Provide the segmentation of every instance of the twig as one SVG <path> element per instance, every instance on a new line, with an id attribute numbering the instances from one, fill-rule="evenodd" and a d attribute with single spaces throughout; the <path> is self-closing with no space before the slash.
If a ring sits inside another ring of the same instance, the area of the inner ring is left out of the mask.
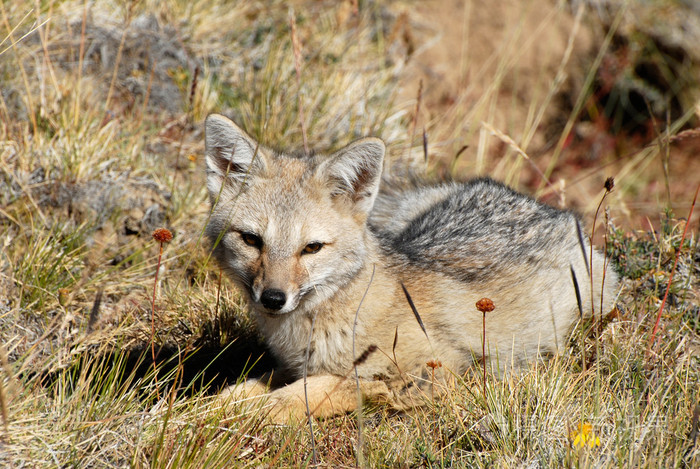
<path id="1" fill-rule="evenodd" d="M 664 297 L 658 312 L 648 346 L 647 354 L 649 354 L 655 341 L 661 316 L 666 304 L 678 262 L 683 245 L 692 216 L 700 188 L 700 183 L 696 190 L 686 223 L 682 236 L 679 247 L 676 252 L 676 254 L 673 267 L 671 271 Z"/>
<path id="2" fill-rule="evenodd" d="M 15 29 L 11 28 L 5 6 L 5 1 L 0 2 L 0 9 L 7 32 L 11 45 L 7 47 L 12 49 L 14 54 L 24 83 L 26 93 L 27 109 L 32 125 L 34 135 L 38 135 L 38 126 L 36 118 L 36 110 L 32 96 L 29 80 L 19 53 L 16 47 L 17 41 L 15 41 L 13 33 Z M 22 21 L 32 12 L 30 10 Z M 35 28 L 32 32 L 38 28 L 45 23 L 43 23 Z M 26 33 L 23 38 L 27 36 Z"/>
<path id="3" fill-rule="evenodd" d="M 604 299 L 603 298 L 607 269 L 609 265 L 610 260 L 608 257 L 608 233 L 610 225 L 610 218 L 609 207 L 606 207 L 604 212 L 605 218 L 605 227 L 603 249 L 603 270 L 601 284 L 601 296 L 600 301 L 601 319 L 602 317 L 603 303 Z"/>
<path id="4" fill-rule="evenodd" d="M 594 322 L 596 321 L 595 314 L 595 303 L 593 295 L 593 278 L 594 274 L 593 265 L 593 240 L 599 211 L 606 197 L 614 189 L 614 178 L 608 177 L 604 184 L 605 191 L 598 205 L 594 216 L 589 249 L 589 270 L 590 286 L 591 308 L 592 308 L 591 312 Z M 602 307 L 601 305 L 600 318 L 601 323 L 602 321 Z M 602 290 L 601 292 L 601 303 L 602 305 Z"/>
<path id="5" fill-rule="evenodd" d="M 215 319 L 219 317 L 220 296 L 221 290 L 223 272 L 221 267 L 219 267 L 218 283 L 217 288 L 217 294 L 215 310 Z"/>
<path id="6" fill-rule="evenodd" d="M 417 93 L 416 104 L 414 111 L 414 115 L 412 121 L 408 144 L 407 155 L 407 160 L 409 160 L 414 136 L 421 104 L 422 98 L 423 83 L 422 78 L 419 82 L 419 85 Z"/>
<path id="7" fill-rule="evenodd" d="M 158 280 L 158 275 L 161 263 L 163 249 L 163 245 L 170 242 L 172 239 L 172 233 L 167 229 L 163 228 L 159 228 L 152 233 L 152 237 L 159 242 L 159 255 L 155 274 L 152 299 L 151 324 L 151 350 L 156 388 L 158 390 L 157 369 L 154 340 L 155 342 L 155 299 Z"/>
<path id="8" fill-rule="evenodd" d="M 424 334 L 430 344 L 430 339 L 429 339 L 427 331 L 424 324 L 414 303 L 410 295 L 403 282 L 400 282 L 403 292 L 410 307 L 418 323 Z M 431 347 L 432 349 L 432 344 Z"/>
<path id="9" fill-rule="evenodd" d="M 570 271 L 575 292 L 576 299 L 580 317 L 581 325 L 581 337 L 582 359 L 582 371 L 585 375 L 586 369 L 586 362 L 585 339 L 585 328 L 583 324 L 583 311 L 581 295 L 580 290 L 575 272 L 573 265 L 570 265 Z"/>
<path id="10" fill-rule="evenodd" d="M 118 75 L 118 71 L 128 31 L 132 20 L 133 12 L 137 2 L 136 0 L 132 0 L 127 9 L 125 26 L 123 31 L 115 60 L 113 72 L 105 103 L 105 112 L 103 120 L 104 121 L 108 120 L 106 118 L 110 112 L 109 109 L 110 102 L 113 94 L 116 81 Z"/>
<path id="11" fill-rule="evenodd" d="M 486 122 L 482 121 L 482 126 L 488 130 L 493 136 L 495 136 L 514 150 L 518 154 L 526 160 L 542 179 L 559 198 L 563 198 L 563 195 L 532 160 L 522 148 L 510 137 L 499 130 L 495 129 L 492 125 Z"/>
<path id="12" fill-rule="evenodd" d="M 482 358 L 483 380 L 483 395 L 486 403 L 486 355 L 485 351 L 486 335 L 486 314 L 484 310 L 482 313 Z"/>
<path id="13" fill-rule="evenodd" d="M 312 464 L 317 467 L 318 464 L 318 460 L 313 429 L 312 413 L 310 410 L 309 405 L 307 385 L 308 371 L 308 362 L 310 353 L 311 343 L 317 315 L 317 313 L 315 313 L 312 318 L 311 327 L 309 332 L 309 336 L 305 354 L 305 358 L 303 370 L 303 375 L 304 395 L 310 436 L 312 452 Z"/>
<path id="14" fill-rule="evenodd" d="M 364 467 L 363 453 L 362 451 L 363 445 L 363 422 L 361 410 L 361 391 L 357 366 L 366 360 L 369 355 L 368 352 L 369 349 L 362 353 L 364 354 L 353 362 L 353 367 L 355 376 L 358 400 L 358 431 L 357 454 L 356 462 L 358 467 Z M 357 322 L 358 324 L 359 311 L 372 284 L 376 267 L 373 263 L 372 272 L 368 284 L 356 310 L 354 323 L 353 324 L 352 349 L 353 357 L 356 357 L 355 343 Z"/>
<path id="15" fill-rule="evenodd" d="M 290 19 L 291 36 L 294 56 L 294 62 L 297 80 L 297 88 L 299 112 L 299 117 L 305 153 L 309 155 L 309 149 L 307 137 L 307 132 L 305 123 L 301 82 L 301 45 L 297 35 L 295 15 L 293 9 L 290 9 L 289 15 Z"/>
<path id="16" fill-rule="evenodd" d="M 78 73 L 74 105 L 74 117 L 73 122 L 74 128 L 78 126 L 80 99 L 81 86 L 83 75 L 83 70 L 85 51 L 86 33 L 88 6 L 88 0 L 84 0 L 82 20 L 81 23 L 81 30 L 78 62 Z"/>
<path id="17" fill-rule="evenodd" d="M 141 107 L 141 111 L 139 116 L 138 127 L 140 128 L 143 122 L 151 95 L 153 82 L 157 65 L 157 61 L 153 58 L 150 70 L 149 77 L 145 93 Z"/>
<path id="18" fill-rule="evenodd" d="M 487 404 L 487 400 L 486 393 L 487 390 L 486 385 L 486 354 L 485 350 L 486 334 L 486 313 L 494 310 L 495 306 L 492 300 L 488 298 L 483 298 L 476 302 L 476 307 L 482 314 L 483 321 L 482 326 L 483 327 L 482 334 L 482 356 L 483 378 L 483 393 L 485 406 Z"/>
<path id="19" fill-rule="evenodd" d="M 7 403 L 7 398 L 8 398 L 3 381 L 0 376 L 0 411 L 2 418 L 4 433 L 4 437 L 5 441 L 9 440 L 9 413 Z M 4 346 L 0 346 L 0 363 L 1 371 L 6 371 L 8 383 L 12 382 L 11 381 L 10 368 L 7 359 Z"/>
<path id="20" fill-rule="evenodd" d="M 104 288 L 100 287 L 97 292 L 90 315 L 88 320 L 87 329 L 87 333 L 90 334 L 94 327 L 97 322 L 99 315 L 99 311 L 101 304 Z"/>
<path id="21" fill-rule="evenodd" d="M 700 138 L 700 127 L 695 127 L 697 128 L 689 129 L 685 130 L 667 138 L 667 143 L 674 143 L 681 140 L 692 138 Z"/>
<path id="22" fill-rule="evenodd" d="M 456 153 L 453 159 L 454 163 L 453 162 L 453 167 L 455 163 L 456 165 L 456 162 L 463 152 L 467 150 L 470 147 L 467 145 L 463 145 Z"/>
<path id="23" fill-rule="evenodd" d="M 173 177 L 170 190 L 171 194 L 173 193 L 179 167 L 179 162 L 183 147 L 185 134 L 188 126 L 192 120 L 195 94 L 198 82 L 198 76 L 200 72 L 200 67 L 197 65 L 194 70 L 190 90 L 188 102 L 188 109 L 185 118 L 185 122 L 183 128 L 180 133 L 180 138 L 178 146 L 178 151 L 176 157 Z"/>

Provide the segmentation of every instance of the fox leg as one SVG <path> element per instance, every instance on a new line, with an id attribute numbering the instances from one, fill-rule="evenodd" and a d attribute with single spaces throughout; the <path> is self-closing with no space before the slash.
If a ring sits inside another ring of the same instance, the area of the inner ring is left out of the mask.
<path id="1" fill-rule="evenodd" d="M 246 378 L 241 382 L 227 387 L 219 393 L 219 397 L 224 399 L 243 400 L 269 394 L 273 390 L 281 387 L 291 382 L 284 371 L 272 370 L 274 371 L 267 372 L 256 378 Z"/>
<path id="2" fill-rule="evenodd" d="M 268 418 L 275 423 L 299 422 L 307 418 L 306 394 L 308 397 L 308 409 L 315 417 L 328 417 L 355 410 L 358 404 L 358 392 L 357 381 L 353 378 L 342 377 L 333 375 L 315 375 L 307 378 L 305 394 L 304 380 L 300 379 L 287 385 L 271 390 L 270 386 L 275 387 L 276 381 L 272 375 L 266 374 L 259 378 L 247 380 L 241 383 L 230 386 L 221 392 L 218 397 L 228 403 L 247 403 L 259 405 L 261 410 L 268 412 Z M 390 392 L 385 382 L 359 379 L 360 398 L 379 403 L 390 403 Z"/>
<path id="3" fill-rule="evenodd" d="M 349 378 L 332 375 L 319 375 L 307 377 L 306 393 L 308 397 L 308 408 L 312 415 L 319 417 L 328 417 L 355 410 L 358 405 L 358 394 L 357 381 L 353 378 Z M 271 393 L 269 403 L 271 407 L 269 417 L 274 421 L 280 423 L 304 420 L 307 416 L 307 410 L 303 378 L 276 390 Z M 390 394 L 386 383 L 382 381 L 372 381 L 360 379 L 359 384 L 361 398 L 376 402 L 388 403 Z"/>
<path id="4" fill-rule="evenodd" d="M 272 377 L 272 373 L 266 373 L 258 378 L 247 379 L 237 384 L 229 386 L 220 392 L 217 398 L 223 401 L 230 402 L 258 401 L 255 399 L 270 393 L 270 388 Z"/>

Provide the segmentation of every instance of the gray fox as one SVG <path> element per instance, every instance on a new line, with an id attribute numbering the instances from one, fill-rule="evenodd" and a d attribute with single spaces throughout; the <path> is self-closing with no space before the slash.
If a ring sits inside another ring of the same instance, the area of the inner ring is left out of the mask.
<path id="1" fill-rule="evenodd" d="M 236 399 L 267 393 L 273 418 L 281 420 L 306 416 L 305 392 L 302 378 L 306 368 L 309 409 L 316 415 L 331 415 L 357 408 L 359 390 L 365 398 L 403 408 L 414 406 L 439 383 L 466 372 L 482 358 L 482 315 L 474 305 L 482 297 L 491 298 L 496 308 L 486 318 L 487 363 L 500 373 L 552 355 L 567 344 L 567 336 L 582 314 L 591 316 L 591 304 L 607 312 L 613 303 L 618 280 L 615 271 L 608 269 L 603 283 L 604 257 L 595 250 L 589 274 L 588 243 L 582 238 L 579 218 L 570 212 L 550 207 L 488 178 L 432 184 L 414 180 L 404 183 L 382 179 L 385 144 L 378 138 L 363 138 L 328 156 L 279 153 L 262 146 L 223 115 L 208 116 L 205 127 L 207 185 L 213 210 L 206 230 L 219 263 L 236 284 L 267 343 L 281 367 L 272 376 L 231 387 L 225 394 Z"/>

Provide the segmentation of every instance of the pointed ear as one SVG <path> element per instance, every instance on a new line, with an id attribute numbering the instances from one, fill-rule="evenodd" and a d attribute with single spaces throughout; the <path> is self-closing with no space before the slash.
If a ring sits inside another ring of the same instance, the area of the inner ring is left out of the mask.
<path id="1" fill-rule="evenodd" d="M 239 183 L 245 182 L 247 178 L 251 177 L 264 166 L 258 144 L 232 121 L 223 115 L 210 114 L 205 121 L 205 147 L 207 174 L 207 185 L 211 196 L 216 197 L 220 191 L 223 180 L 229 180 Z"/>
<path id="2" fill-rule="evenodd" d="M 381 177 L 385 147 L 384 142 L 377 138 L 365 138 L 352 143 L 332 155 L 322 163 L 320 170 L 330 186 L 333 196 L 340 196 L 347 197 L 354 205 L 356 209 L 368 215 L 373 206 L 378 190 Z"/>

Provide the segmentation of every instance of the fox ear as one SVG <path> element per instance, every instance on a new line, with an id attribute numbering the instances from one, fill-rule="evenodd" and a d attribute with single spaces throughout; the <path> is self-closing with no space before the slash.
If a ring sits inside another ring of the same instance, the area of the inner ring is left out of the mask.
<path id="1" fill-rule="evenodd" d="M 205 148 L 207 172 L 207 185 L 211 196 L 218 195 L 224 180 L 230 180 L 240 183 L 246 182 L 246 178 L 258 171 L 264 164 L 258 150 L 258 144 L 240 128 L 225 116 L 217 114 L 210 114 L 205 121 Z"/>
<path id="2" fill-rule="evenodd" d="M 385 151 L 385 145 L 383 141 L 377 138 L 366 138 L 354 142 L 330 156 L 322 165 L 321 170 L 331 186 L 332 196 L 343 196 L 348 197 L 359 211 L 369 214 L 373 206 L 379 187 Z"/>

